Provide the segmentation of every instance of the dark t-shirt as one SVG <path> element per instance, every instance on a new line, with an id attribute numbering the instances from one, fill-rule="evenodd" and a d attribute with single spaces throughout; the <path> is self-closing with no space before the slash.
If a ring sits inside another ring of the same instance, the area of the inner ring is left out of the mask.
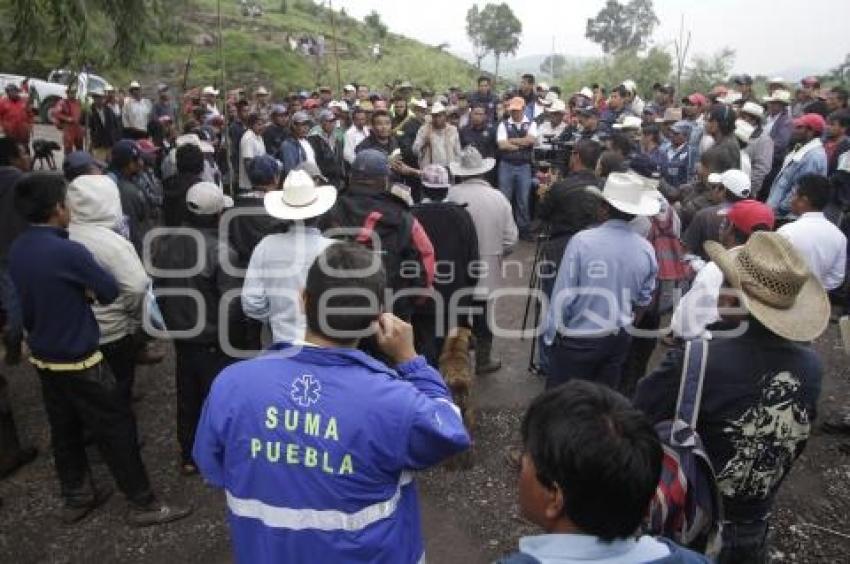
<path id="1" fill-rule="evenodd" d="M 688 252 L 698 255 L 705 260 L 709 260 L 707 254 L 703 248 L 703 244 L 707 241 L 719 241 L 719 232 L 723 217 L 717 214 L 721 210 L 721 205 L 713 205 L 699 211 L 688 226 L 682 237 L 682 241 L 687 247 Z"/>

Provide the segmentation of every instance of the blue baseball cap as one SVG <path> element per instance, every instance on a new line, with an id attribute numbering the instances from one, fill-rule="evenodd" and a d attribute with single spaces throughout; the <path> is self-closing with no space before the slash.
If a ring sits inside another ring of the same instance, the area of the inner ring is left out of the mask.
<path id="1" fill-rule="evenodd" d="M 101 169 L 106 169 L 106 164 L 95 159 L 89 152 L 83 151 L 74 151 L 65 156 L 63 163 L 63 171 L 66 175 L 70 174 L 79 173 L 85 171 L 92 166 L 96 166 Z"/>
<path id="2" fill-rule="evenodd" d="M 369 149 L 358 152 L 352 166 L 352 173 L 355 173 L 362 177 L 387 177 L 390 173 L 388 159 L 387 155 L 380 151 L 373 149 Z"/>
<path id="3" fill-rule="evenodd" d="M 141 153 L 135 141 L 128 139 L 124 139 L 117 142 L 113 147 L 111 153 L 111 163 L 113 167 L 120 168 L 141 157 Z"/>
<path id="4" fill-rule="evenodd" d="M 267 185 L 275 180 L 275 177 L 280 175 L 282 167 L 278 160 L 268 155 L 261 155 L 252 159 L 247 169 L 248 177 L 251 183 L 256 186 Z"/>

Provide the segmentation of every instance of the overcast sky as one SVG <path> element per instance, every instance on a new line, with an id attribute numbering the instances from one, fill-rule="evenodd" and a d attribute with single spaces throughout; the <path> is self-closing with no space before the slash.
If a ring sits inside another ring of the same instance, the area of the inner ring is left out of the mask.
<path id="1" fill-rule="evenodd" d="M 681 14 L 685 15 L 685 27 L 692 31 L 691 53 L 710 54 L 728 45 L 736 50 L 735 71 L 756 74 L 770 74 L 796 67 L 807 67 L 822 70 L 836 66 L 850 50 L 850 0 L 817 0 L 808 8 L 796 0 L 654 0 L 655 11 L 661 23 L 652 36 L 656 45 L 671 45 L 678 33 Z M 524 26 L 517 57 L 551 52 L 554 35 L 556 52 L 580 56 L 601 56 L 601 49 L 584 38 L 586 21 L 604 6 L 605 0 L 506 0 Z M 349 15 L 361 18 L 375 8 L 391 30 L 433 45 L 448 41 L 454 53 L 471 53 L 471 47 L 465 33 L 465 13 L 475 2 L 466 0 L 333 0 L 334 8 L 344 7 Z"/>

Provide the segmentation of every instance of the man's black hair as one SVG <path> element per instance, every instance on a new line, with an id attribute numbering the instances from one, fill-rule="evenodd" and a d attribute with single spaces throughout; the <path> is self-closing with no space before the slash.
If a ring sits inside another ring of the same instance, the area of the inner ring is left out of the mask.
<path id="1" fill-rule="evenodd" d="M 13 161 L 17 160 L 22 156 L 23 148 L 19 142 L 9 137 L 0 137 L 0 166 L 12 166 Z"/>
<path id="2" fill-rule="evenodd" d="M 249 128 L 253 128 L 259 121 L 260 123 L 260 118 L 259 114 L 255 113 L 250 113 L 245 119 L 245 126 Z"/>
<path id="3" fill-rule="evenodd" d="M 488 108 L 486 104 L 479 102 L 475 102 L 471 104 L 470 105 L 470 112 L 473 110 L 477 109 L 481 109 L 485 111 L 486 112 Z"/>
<path id="4" fill-rule="evenodd" d="M 608 209 L 608 219 L 614 219 L 623 221 L 628 223 L 632 221 L 638 216 L 621 211 L 606 200 L 606 202 Z"/>
<path id="5" fill-rule="evenodd" d="M 707 169 L 709 173 L 722 173 L 729 169 L 738 168 L 738 162 L 735 161 L 734 156 L 731 151 L 726 150 L 722 147 L 718 146 L 713 146 L 701 154 L 700 163 Z"/>
<path id="6" fill-rule="evenodd" d="M 574 150 L 579 160 L 583 167 L 591 171 L 595 171 L 597 164 L 602 153 L 602 145 L 591 139 L 581 139 L 576 145 Z"/>
<path id="7" fill-rule="evenodd" d="M 717 121 L 722 136 L 728 136 L 733 134 L 735 130 L 736 113 L 733 108 L 725 104 L 715 104 L 710 108 L 708 121 Z"/>
<path id="8" fill-rule="evenodd" d="M 611 148 L 621 153 L 624 157 L 628 157 L 634 150 L 634 145 L 629 136 L 621 132 L 614 132 L 610 138 Z"/>
<path id="9" fill-rule="evenodd" d="M 833 112 L 828 116 L 827 121 L 837 123 L 846 130 L 850 127 L 850 110 L 846 109 L 840 109 Z"/>
<path id="10" fill-rule="evenodd" d="M 392 118 L 390 114 L 387 110 L 381 110 L 376 110 L 372 113 L 371 120 L 372 125 L 375 125 L 376 118 L 381 117 L 386 117 L 392 121 Z"/>
<path id="11" fill-rule="evenodd" d="M 378 255 L 360 245 L 353 243 L 336 243 L 329 246 L 312 265 L 307 275 L 305 312 L 307 326 L 310 331 L 336 342 L 349 342 L 366 335 L 372 323 L 382 311 L 386 284 L 385 270 Z"/>
<path id="12" fill-rule="evenodd" d="M 661 469 L 663 450 L 654 428 L 644 415 L 619 394 L 603 386 L 580 380 L 574 380 L 545 392 L 534 400 L 525 414 L 521 429 L 524 448 L 534 463 L 540 483 L 549 488 L 560 487 L 564 501 L 563 514 L 584 533 L 608 541 L 632 537 L 643 520 L 657 487 Z"/>
<path id="13" fill-rule="evenodd" d="M 611 150 L 604 150 L 600 156 L 599 161 L 599 173 L 600 177 L 606 177 L 613 172 L 626 172 L 625 157 L 618 152 Z"/>
<path id="14" fill-rule="evenodd" d="M 46 223 L 53 214 L 57 204 L 66 202 L 67 184 L 63 176 L 52 172 L 36 172 L 25 174 L 14 186 L 14 208 L 29 222 L 35 224 Z"/>
<path id="15" fill-rule="evenodd" d="M 836 95 L 841 104 L 843 108 L 847 108 L 848 102 L 848 90 L 844 88 L 839 86 L 835 86 L 829 91 Z"/>
<path id="16" fill-rule="evenodd" d="M 236 103 L 236 105 L 237 109 L 241 109 L 250 106 L 250 103 L 246 100 L 241 100 Z"/>
<path id="17" fill-rule="evenodd" d="M 808 174 L 801 177 L 798 182 L 797 189 L 797 196 L 806 198 L 814 209 L 821 212 L 831 201 L 832 193 L 832 186 L 829 181 L 825 176 L 814 174 Z"/>
<path id="18" fill-rule="evenodd" d="M 367 111 L 363 108 L 359 106 L 358 106 L 353 109 L 352 113 L 352 117 L 358 114 L 358 113 L 367 114 Z"/>
<path id="19" fill-rule="evenodd" d="M 770 226 L 765 224 L 757 224 L 751 227 L 751 233 L 748 234 L 741 231 L 736 227 L 733 226 L 733 236 L 737 245 L 745 245 L 753 233 L 760 231 L 770 231 L 772 230 Z"/>
<path id="20" fill-rule="evenodd" d="M 478 77 L 477 82 L 479 85 L 483 82 L 492 83 L 491 79 L 488 77 L 483 75 Z"/>
<path id="21" fill-rule="evenodd" d="M 527 73 L 522 75 L 521 78 L 523 80 L 530 84 L 535 84 L 535 76 L 532 74 Z"/>
<path id="22" fill-rule="evenodd" d="M 625 98 L 629 96 L 631 92 L 622 84 L 611 90 L 613 94 L 615 91 L 621 98 Z"/>
<path id="23" fill-rule="evenodd" d="M 550 92 L 554 92 L 555 93 L 560 97 L 562 93 L 562 91 L 560 87 L 558 86 L 553 86 L 550 88 Z"/>
<path id="24" fill-rule="evenodd" d="M 205 159 L 202 150 L 196 145 L 190 144 L 186 144 L 176 148 L 176 167 L 179 174 L 200 175 L 204 170 Z"/>
<path id="25" fill-rule="evenodd" d="M 651 135 L 653 139 L 656 143 L 661 143 L 661 132 L 659 126 L 655 124 L 648 124 L 646 125 L 642 125 L 641 130 L 642 134 L 647 135 Z"/>

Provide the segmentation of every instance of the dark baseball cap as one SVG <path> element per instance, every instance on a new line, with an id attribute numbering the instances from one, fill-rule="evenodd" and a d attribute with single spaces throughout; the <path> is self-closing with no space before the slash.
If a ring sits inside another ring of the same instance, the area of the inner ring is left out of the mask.
<path id="1" fill-rule="evenodd" d="M 740 85 L 752 85 L 753 81 L 752 77 L 748 74 L 742 74 L 740 75 L 736 75 L 733 79 L 733 83 Z"/>
<path id="2" fill-rule="evenodd" d="M 380 151 L 373 149 L 368 149 L 357 153 L 356 157 L 352 165 L 352 173 L 365 177 L 386 177 L 390 174 L 388 159 L 387 155 Z"/>
<path id="3" fill-rule="evenodd" d="M 251 183 L 256 186 L 266 185 L 274 181 L 275 177 L 281 175 L 282 167 L 278 160 L 268 155 L 261 155 L 252 159 L 247 169 L 248 177 Z"/>
<path id="4" fill-rule="evenodd" d="M 598 117 L 599 113 L 598 109 L 593 105 L 588 105 L 581 107 L 576 107 L 575 111 L 577 114 L 585 116 L 594 116 Z"/>
<path id="5" fill-rule="evenodd" d="M 142 154 L 134 140 L 124 139 L 117 142 L 113 147 L 111 153 L 111 164 L 117 168 L 122 168 L 131 162 L 140 158 Z"/>
<path id="6" fill-rule="evenodd" d="M 70 172 L 73 175 L 84 171 L 88 169 L 92 166 L 96 166 L 101 169 L 106 169 L 106 164 L 94 158 L 89 152 L 83 151 L 74 151 L 65 156 L 63 163 L 63 171 L 67 176 Z"/>

